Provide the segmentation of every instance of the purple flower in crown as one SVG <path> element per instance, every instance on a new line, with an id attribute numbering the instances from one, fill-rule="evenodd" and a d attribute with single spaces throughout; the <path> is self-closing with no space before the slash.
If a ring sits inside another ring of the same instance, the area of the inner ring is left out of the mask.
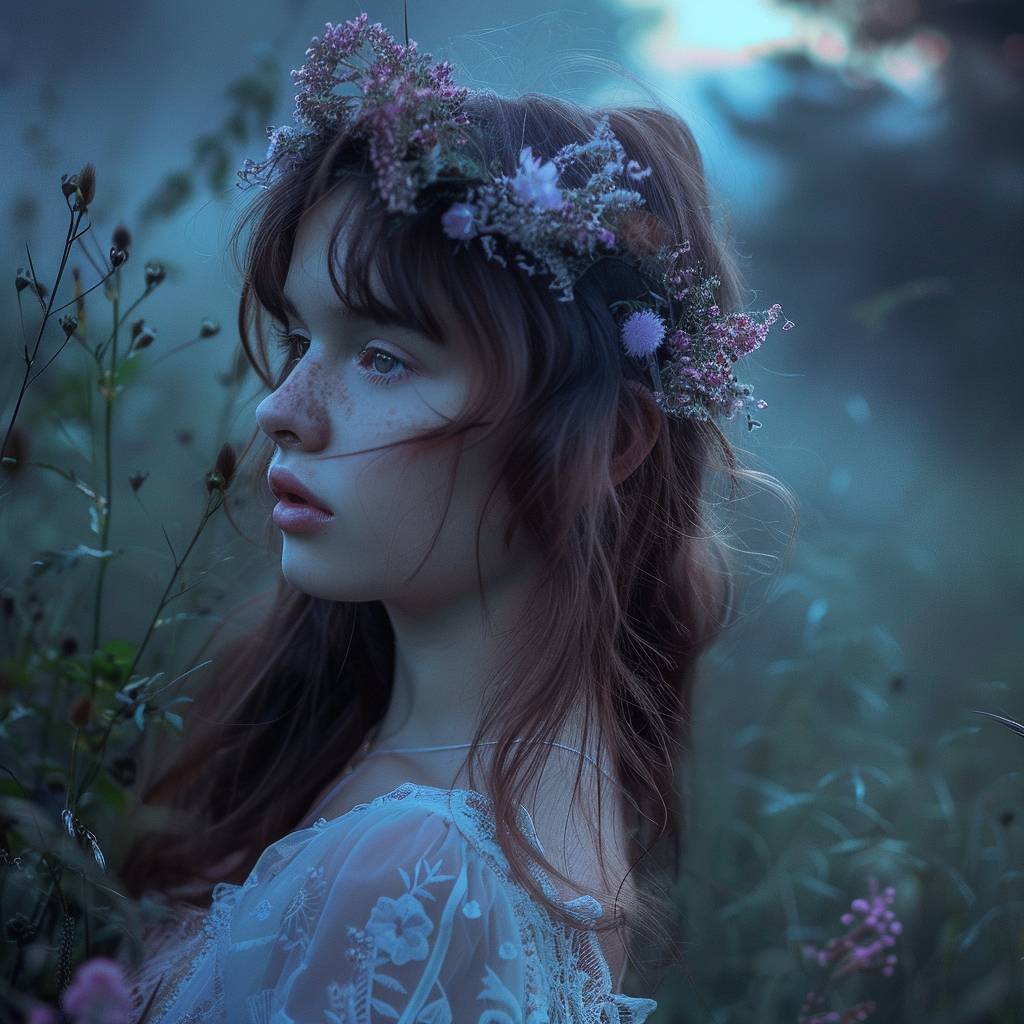
<path id="1" fill-rule="evenodd" d="M 476 214 L 476 208 L 471 204 L 456 202 L 442 216 L 441 221 L 444 232 L 447 236 L 457 240 L 465 240 L 472 239 L 476 234 L 476 229 L 474 225 L 474 218 Z"/>
<path id="2" fill-rule="evenodd" d="M 531 147 L 522 147 L 519 158 L 520 165 L 516 174 L 511 180 L 511 185 L 516 195 L 523 204 L 533 202 L 542 210 L 560 209 L 563 204 L 564 199 L 557 184 L 558 169 L 554 162 L 550 161 L 542 164 L 539 158 L 533 157 Z"/>
<path id="3" fill-rule="evenodd" d="M 666 327 L 661 317 L 652 310 L 646 309 L 632 313 L 621 326 L 621 340 L 627 352 L 634 357 L 643 358 L 652 353 L 660 346 L 666 331 Z"/>

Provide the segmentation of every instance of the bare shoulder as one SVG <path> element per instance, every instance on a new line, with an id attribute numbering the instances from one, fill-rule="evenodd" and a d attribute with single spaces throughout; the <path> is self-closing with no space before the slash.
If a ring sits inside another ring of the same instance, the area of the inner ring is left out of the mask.
<path id="1" fill-rule="evenodd" d="M 589 761 L 585 762 L 577 790 L 576 785 L 577 754 L 555 747 L 537 784 L 529 790 L 530 801 L 527 805 L 545 853 L 556 867 L 590 890 L 597 890 L 612 885 L 612 896 L 628 869 L 627 831 L 620 787 Z M 603 856 L 606 877 L 602 877 L 599 854 Z"/>

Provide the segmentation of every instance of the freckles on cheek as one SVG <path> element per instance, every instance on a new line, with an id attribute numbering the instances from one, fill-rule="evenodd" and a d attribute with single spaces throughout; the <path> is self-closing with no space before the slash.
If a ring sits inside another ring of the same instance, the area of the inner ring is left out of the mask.
<path id="1" fill-rule="evenodd" d="M 333 406 L 340 405 L 343 411 L 350 415 L 352 411 L 351 397 L 344 382 L 339 379 L 324 366 L 318 363 L 311 366 L 298 390 L 296 397 L 303 405 L 310 419 L 318 428 L 326 429 L 329 423 L 330 411 Z"/>

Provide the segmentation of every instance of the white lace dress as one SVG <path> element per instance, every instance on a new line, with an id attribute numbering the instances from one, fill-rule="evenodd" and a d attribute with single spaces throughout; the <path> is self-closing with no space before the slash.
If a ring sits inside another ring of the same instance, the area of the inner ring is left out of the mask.
<path id="1" fill-rule="evenodd" d="M 266 848 L 243 884 L 218 883 L 209 910 L 183 919 L 174 934 L 164 933 L 131 979 L 139 1015 L 161 974 L 164 978 L 146 1024 L 382 1024 L 642 1024 L 657 1007 L 657 1001 L 613 992 L 608 964 L 591 923 L 605 912 L 600 902 L 586 895 L 563 901 L 540 866 L 530 865 L 543 890 L 580 921 L 575 929 L 558 924 L 513 878 L 496 838 L 490 798 L 475 791 L 405 784 L 332 820 L 319 817 L 312 826 L 290 833 Z M 530 842 L 543 852 L 529 811 L 520 806 L 518 824 Z"/>

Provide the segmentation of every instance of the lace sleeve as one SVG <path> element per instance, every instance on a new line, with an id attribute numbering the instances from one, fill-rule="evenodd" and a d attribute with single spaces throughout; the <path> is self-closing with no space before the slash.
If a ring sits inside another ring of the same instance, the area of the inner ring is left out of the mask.
<path id="1" fill-rule="evenodd" d="M 261 1019 L 287 1024 L 370 1022 L 395 1020 L 432 1022 L 523 1021 L 526 976 L 520 924 L 502 881 L 475 852 L 450 820 L 427 809 L 414 806 L 368 817 L 366 829 L 353 829 L 317 862 L 307 864 L 301 886 L 295 886 L 277 926 L 276 946 L 289 952 L 273 984 L 256 994 Z M 226 1007 L 230 1008 L 232 978 L 244 989 L 253 982 L 245 964 L 245 945 L 235 945 L 236 964 L 225 964 Z M 251 991 L 237 993 L 250 1014 Z"/>

